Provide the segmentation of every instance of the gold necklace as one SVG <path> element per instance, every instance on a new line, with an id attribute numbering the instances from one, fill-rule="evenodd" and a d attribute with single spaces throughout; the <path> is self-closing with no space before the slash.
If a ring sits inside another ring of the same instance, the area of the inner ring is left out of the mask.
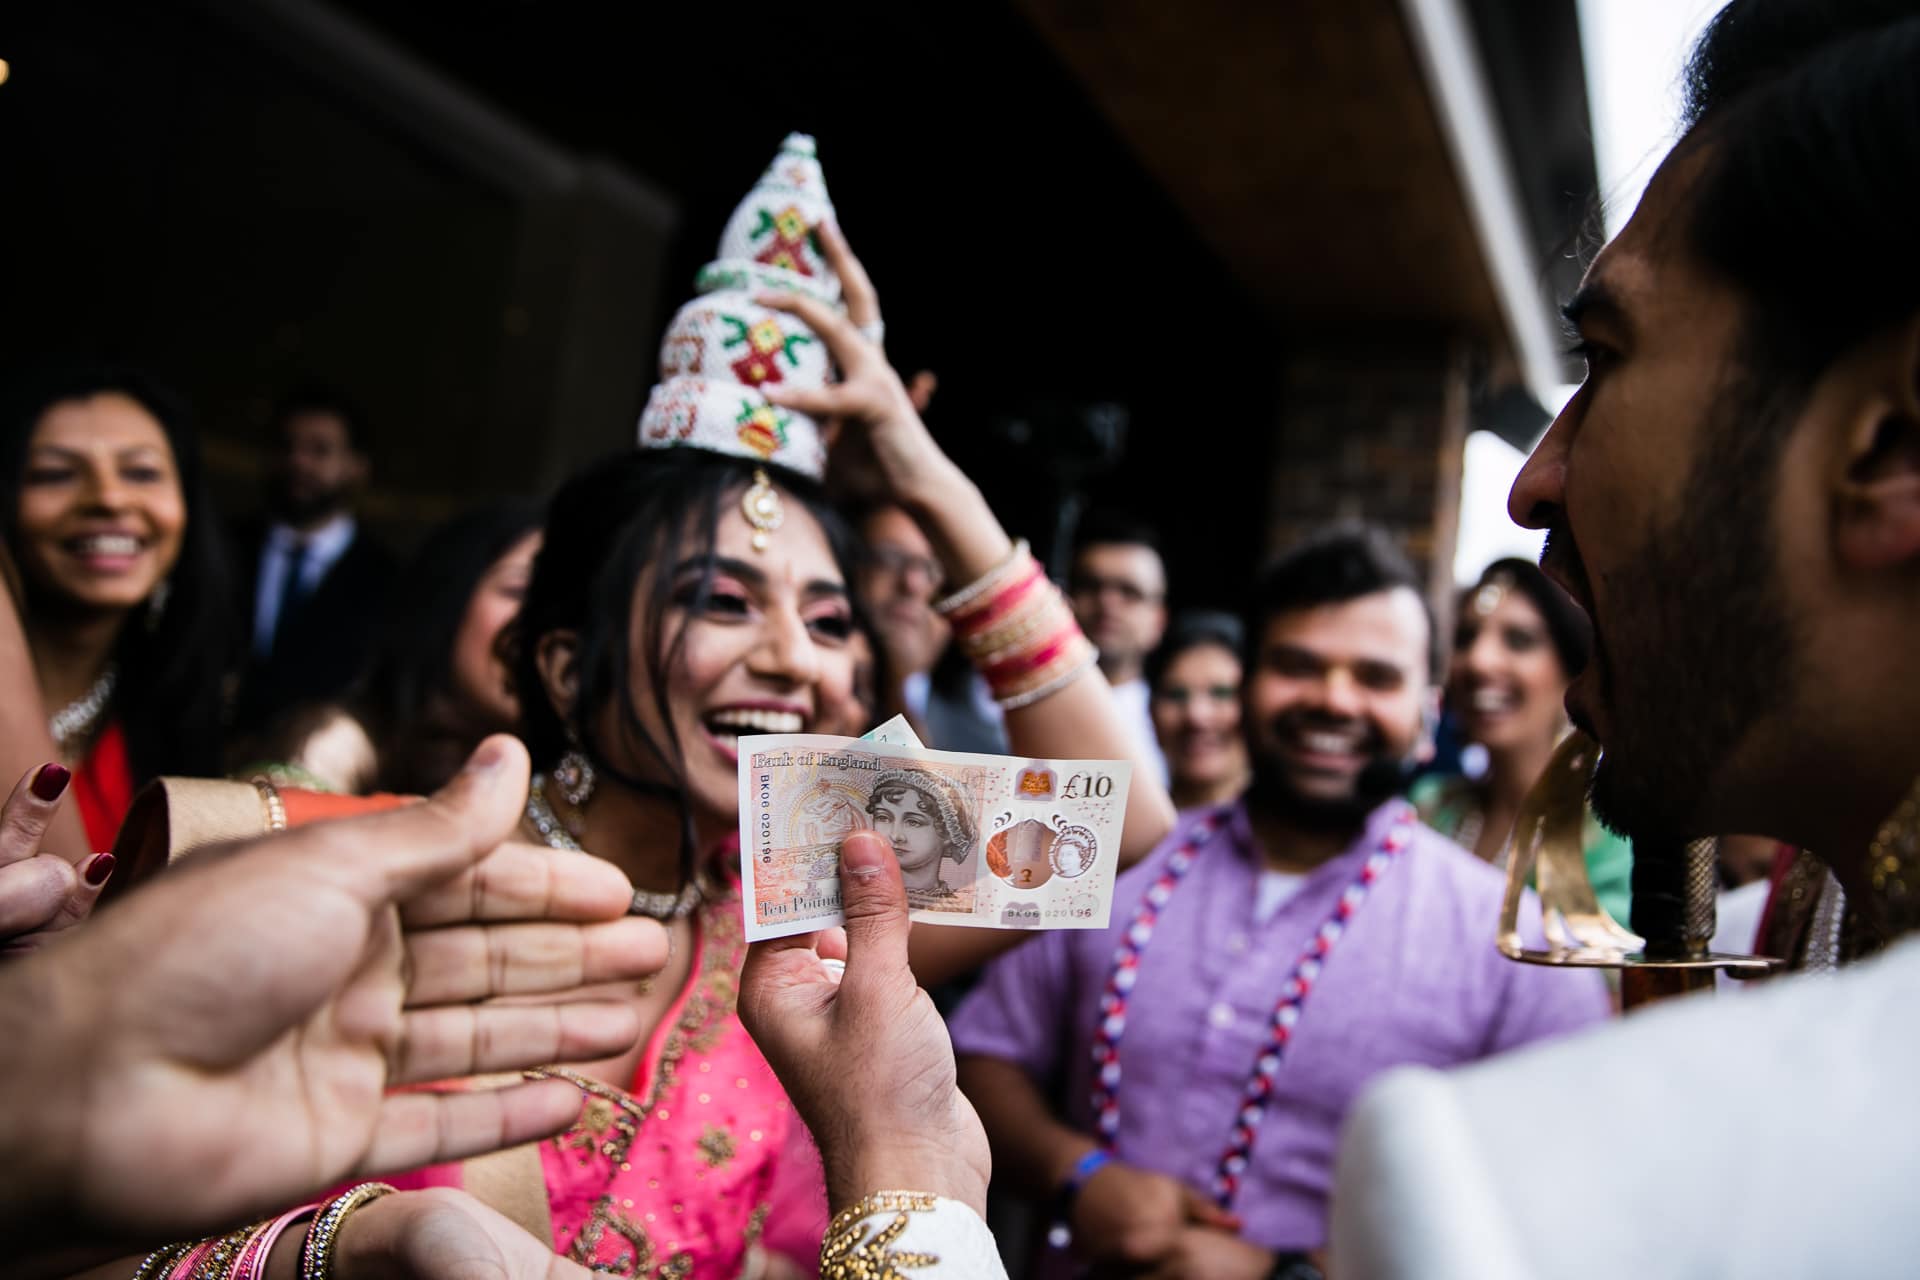
<path id="1" fill-rule="evenodd" d="M 585 851 L 578 840 L 554 812 L 545 795 L 545 774 L 535 774 L 532 779 L 525 810 L 527 819 L 549 848 L 571 851 Z M 696 882 L 689 880 L 677 894 L 641 889 L 634 889 L 628 914 L 642 915 L 667 923 L 682 919 L 691 914 L 701 902 L 703 896 Z"/>

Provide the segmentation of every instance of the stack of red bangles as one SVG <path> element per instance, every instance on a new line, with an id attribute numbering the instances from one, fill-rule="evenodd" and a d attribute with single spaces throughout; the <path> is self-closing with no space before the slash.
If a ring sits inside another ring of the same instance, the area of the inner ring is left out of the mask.
<path id="1" fill-rule="evenodd" d="M 1062 594 L 1031 555 L 1027 541 L 1016 542 L 1008 558 L 978 580 L 936 604 L 936 609 L 948 619 L 964 653 L 987 681 L 997 702 L 1006 710 L 1027 706 L 1064 688 L 1095 664 L 1097 653 L 1080 628 Z"/>

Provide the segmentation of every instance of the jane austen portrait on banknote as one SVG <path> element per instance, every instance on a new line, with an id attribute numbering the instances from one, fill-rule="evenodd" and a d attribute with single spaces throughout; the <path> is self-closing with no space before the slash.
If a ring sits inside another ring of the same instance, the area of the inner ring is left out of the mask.
<path id="1" fill-rule="evenodd" d="M 972 851 L 976 836 L 969 804 L 957 786 L 946 777 L 925 768 L 905 767 L 882 770 L 874 779 L 866 811 L 876 832 L 889 839 L 900 863 L 910 902 L 919 909 L 971 911 L 971 894 L 963 895 L 941 877 L 948 861 L 963 865 Z"/>

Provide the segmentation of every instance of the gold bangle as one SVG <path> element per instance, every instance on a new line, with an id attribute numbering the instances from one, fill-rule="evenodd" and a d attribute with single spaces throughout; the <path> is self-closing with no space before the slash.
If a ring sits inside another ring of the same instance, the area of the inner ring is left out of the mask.
<path id="1" fill-rule="evenodd" d="M 133 1276 L 133 1280 L 162 1280 L 169 1275 L 173 1267 L 197 1246 L 198 1242 L 189 1242 L 166 1245 L 148 1254 L 140 1263 Z"/>
<path id="2" fill-rule="evenodd" d="M 1051 581 L 1041 565 L 1029 555 L 1016 569 L 1013 575 L 996 585 L 989 594 L 945 615 L 956 635 L 971 639 L 983 630 L 1003 625 L 1006 620 L 1031 607 L 1036 597 L 1043 595 Z"/>
<path id="3" fill-rule="evenodd" d="M 248 1264 L 251 1255 L 256 1253 L 274 1228 L 278 1219 L 269 1219 L 253 1226 L 247 1232 L 229 1275 L 238 1272 L 243 1264 Z M 245 1274 L 256 1276 L 264 1276 L 266 1257 L 261 1255 L 256 1266 L 250 1266 Z"/>
<path id="4" fill-rule="evenodd" d="M 976 668 L 999 695 L 1036 682 L 1040 672 L 1049 670 L 1067 661 L 1090 643 L 1071 614 L 1062 613 L 1052 624 L 1022 642 L 994 654 L 984 656 L 976 661 Z M 1052 657 L 1044 657 L 1051 649 Z"/>
<path id="5" fill-rule="evenodd" d="M 201 1258 L 189 1280 L 229 1280 L 249 1240 L 260 1227 L 250 1226 L 235 1231 L 213 1242 L 206 1256 Z"/>
<path id="6" fill-rule="evenodd" d="M 1006 696 L 996 696 L 996 702 L 1004 710 L 1015 710 L 1028 706 L 1064 689 L 1094 668 L 1098 660 L 1098 650 L 1087 643 L 1085 651 L 1056 675 L 1034 687 L 1010 693 Z"/>
<path id="7" fill-rule="evenodd" d="M 267 832 L 274 833 L 283 832 L 289 827 L 284 802 L 275 783 L 264 775 L 257 775 L 251 779 L 251 783 L 261 798 L 265 814 Z"/>
<path id="8" fill-rule="evenodd" d="M 934 603 L 935 612 L 951 617 L 963 610 L 966 606 L 995 588 L 1012 576 L 1014 569 L 1030 558 L 1030 548 L 1026 539 L 1022 538 L 1015 541 L 1007 557 L 971 583 Z"/>
<path id="9" fill-rule="evenodd" d="M 1030 600 L 991 628 L 962 639 L 963 651 L 976 661 L 1002 650 L 1014 647 L 1057 620 L 1063 613 L 1070 617 L 1070 610 L 1056 585 L 1045 581 Z"/>
<path id="10" fill-rule="evenodd" d="M 1078 622 L 1067 605 L 1056 596 L 1022 619 L 1020 628 L 992 636 L 992 647 L 969 648 L 964 651 L 978 669 L 990 668 L 1018 655 L 1041 648 L 1067 630 L 1079 631 Z"/>
<path id="11" fill-rule="evenodd" d="M 334 1248 L 338 1234 L 349 1215 L 373 1200 L 393 1192 L 395 1188 L 385 1183 L 367 1182 L 353 1188 L 329 1202 L 316 1215 L 308 1230 L 301 1253 L 300 1270 L 302 1280 L 330 1280 Z"/>

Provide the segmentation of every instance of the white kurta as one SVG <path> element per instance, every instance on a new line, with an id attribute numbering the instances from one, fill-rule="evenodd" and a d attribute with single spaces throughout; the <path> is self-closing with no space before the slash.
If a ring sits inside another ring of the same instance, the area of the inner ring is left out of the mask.
<path id="1" fill-rule="evenodd" d="M 958 1201 L 910 1192 L 880 1192 L 863 1204 L 867 1212 L 852 1208 L 836 1216 L 823 1244 L 821 1280 L 859 1280 L 910 1275 L 918 1280 L 1007 1280 L 992 1232 L 974 1210 Z"/>
<path id="2" fill-rule="evenodd" d="M 1920 1215 L 1913 1208 L 1920 1162 L 1920 939 L 1836 976 L 1806 975 L 1752 991 L 1676 1001 L 1599 1030 L 1445 1074 L 1416 1068 L 1386 1075 L 1352 1113 L 1343 1141 L 1334 1196 L 1333 1259 L 1341 1280 L 1524 1280 L 1550 1275 L 1678 1280 L 1912 1276 L 1920 1269 Z"/>

